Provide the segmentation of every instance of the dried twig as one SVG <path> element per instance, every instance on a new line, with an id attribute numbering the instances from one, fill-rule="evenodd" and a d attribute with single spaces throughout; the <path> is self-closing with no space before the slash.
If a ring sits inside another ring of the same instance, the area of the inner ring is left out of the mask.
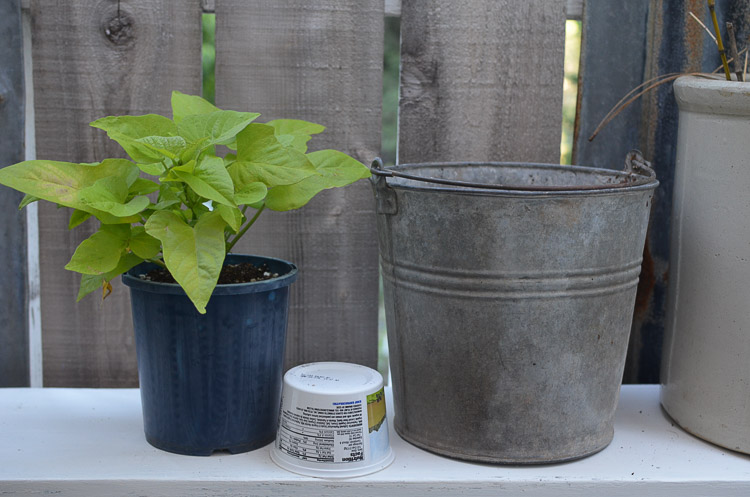
<path id="1" fill-rule="evenodd" d="M 708 27 L 691 11 L 690 10 L 689 14 L 706 32 L 714 42 L 714 43 L 718 45 L 716 37 L 714 35 Z"/>
<path id="2" fill-rule="evenodd" d="M 722 43 L 714 8 L 714 0 L 708 0 L 709 6 L 716 31 L 716 36 L 691 12 L 689 13 L 695 21 L 699 23 L 717 44 L 723 62 L 710 74 L 696 72 L 692 73 L 668 73 L 649 79 L 631 90 L 614 105 L 597 126 L 587 141 L 592 141 L 606 125 L 636 100 L 651 90 L 676 79 L 681 76 L 694 76 L 714 79 L 719 76 L 711 76 L 724 68 L 726 79 L 731 80 L 731 76 L 729 72 L 728 62 L 732 61 L 739 80 L 744 81 L 744 76 L 747 71 L 749 49 L 745 48 L 737 53 L 733 27 L 727 22 L 729 36 L 730 50 L 731 57 L 728 61 Z M 744 53 L 745 55 L 744 69 L 741 73 L 741 80 L 739 69 L 739 57 Z"/>
<path id="3" fill-rule="evenodd" d="M 619 100 L 602 119 L 602 120 L 588 140 L 592 141 L 593 139 L 603 127 L 607 124 L 622 110 L 621 108 L 625 103 L 625 106 L 630 104 L 629 100 L 634 94 L 638 94 L 633 98 L 637 98 L 643 94 L 640 90 L 644 87 L 649 85 L 663 78 L 668 78 L 672 76 L 678 75 L 681 73 L 670 73 L 655 77 L 645 81 L 632 89 Z"/>
<path id="4" fill-rule="evenodd" d="M 723 69 L 723 64 L 721 64 L 710 73 L 712 74 L 717 73 Z M 738 55 L 740 56 L 744 53 L 747 59 L 748 50 L 749 49 L 745 48 L 741 50 L 740 50 Z M 727 62 L 729 63 L 733 61 L 731 57 Z"/>
<path id="5" fill-rule="evenodd" d="M 705 73 L 669 73 L 651 79 L 646 81 L 632 90 L 621 99 L 605 116 L 588 139 L 588 141 L 592 141 L 605 126 L 621 112 L 643 95 L 648 92 L 657 87 L 674 80 L 681 76 L 688 75 L 705 77 Z"/>
<path id="6" fill-rule="evenodd" d="M 734 27 L 732 22 L 726 22 L 727 37 L 727 41 L 729 54 L 732 60 L 732 71 L 737 75 L 737 81 L 744 81 L 743 73 L 737 49 L 736 39 Z"/>
<path id="7" fill-rule="evenodd" d="M 722 41 L 721 34 L 719 28 L 716 14 L 715 9 L 715 0 L 708 0 L 708 5 L 712 20 L 716 37 L 716 41 L 718 46 L 718 49 L 724 70 L 725 74 L 727 80 L 731 81 L 731 77 L 729 67 L 727 62 L 726 53 Z"/>

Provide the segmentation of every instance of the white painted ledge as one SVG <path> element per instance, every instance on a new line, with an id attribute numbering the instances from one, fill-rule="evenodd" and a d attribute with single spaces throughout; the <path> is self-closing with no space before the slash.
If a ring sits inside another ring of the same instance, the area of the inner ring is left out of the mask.
<path id="1" fill-rule="evenodd" d="M 269 447 L 238 455 L 221 454 L 206 458 L 174 455 L 152 448 L 144 439 L 141 422 L 140 398 L 137 390 L 91 389 L 0 389 L 0 497 L 53 494 L 64 497 L 147 496 L 351 496 L 509 496 L 513 495 L 569 497 L 590 496 L 750 496 L 750 457 L 724 450 L 693 437 L 671 423 L 658 404 L 658 386 L 623 386 L 614 439 L 608 448 L 589 458 L 565 464 L 520 467 L 465 463 L 430 454 L 407 443 L 391 431 L 391 442 L 397 458 L 391 466 L 373 475 L 341 481 L 329 481 L 298 476 L 282 470 L 269 461 Z"/>

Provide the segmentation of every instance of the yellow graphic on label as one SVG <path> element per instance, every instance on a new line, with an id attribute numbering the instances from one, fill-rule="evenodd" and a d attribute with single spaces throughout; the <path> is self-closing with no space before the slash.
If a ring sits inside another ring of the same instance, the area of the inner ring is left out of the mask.
<path id="1" fill-rule="evenodd" d="M 367 410 L 369 425 L 369 432 L 378 431 L 386 419 L 386 411 L 384 390 L 382 387 L 379 391 L 367 396 Z"/>

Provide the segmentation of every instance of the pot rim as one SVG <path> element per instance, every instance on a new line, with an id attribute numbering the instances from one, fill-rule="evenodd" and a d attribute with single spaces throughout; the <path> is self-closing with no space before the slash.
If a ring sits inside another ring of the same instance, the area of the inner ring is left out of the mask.
<path id="1" fill-rule="evenodd" d="M 288 271 L 276 278 L 260 281 L 243 283 L 223 284 L 217 285 L 211 296 L 254 293 L 270 291 L 291 285 L 298 277 L 298 269 L 296 265 L 286 260 L 264 256 L 245 254 L 230 254 L 226 256 L 224 263 L 249 262 L 254 263 L 268 263 L 272 270 L 280 273 L 286 269 Z M 182 287 L 176 283 L 167 283 L 150 281 L 141 279 L 138 275 L 146 272 L 157 267 L 156 264 L 145 262 L 132 268 L 122 275 L 122 283 L 134 290 L 139 290 L 153 293 L 187 295 Z"/>
<path id="2" fill-rule="evenodd" d="M 715 115 L 744 116 L 750 115 L 750 83 L 746 82 L 730 81 L 698 76 L 681 76 L 675 80 L 673 87 L 676 101 L 680 110 Z"/>

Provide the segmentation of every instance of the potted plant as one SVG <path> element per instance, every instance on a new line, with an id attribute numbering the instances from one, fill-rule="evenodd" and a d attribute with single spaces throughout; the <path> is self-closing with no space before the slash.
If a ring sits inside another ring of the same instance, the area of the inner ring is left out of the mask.
<path id="1" fill-rule="evenodd" d="M 81 164 L 43 160 L 21 162 L 0 170 L 0 183 L 26 193 L 20 207 L 41 199 L 71 208 L 70 230 L 95 217 L 100 228 L 78 246 L 66 268 L 82 274 L 78 300 L 100 288 L 106 298 L 113 279 L 123 274 L 123 282 L 130 287 L 146 438 L 152 445 L 173 452 L 206 456 L 219 448 L 240 453 L 263 445 L 274 439 L 279 407 L 288 287 L 297 278 L 297 268 L 289 262 L 271 258 L 228 254 L 265 209 L 284 211 L 299 208 L 324 189 L 343 186 L 370 175 L 367 167 L 340 151 L 325 150 L 307 153 L 307 141 L 325 128 L 315 123 L 285 119 L 256 124 L 259 114 L 219 109 L 202 97 L 172 92 L 172 119 L 157 114 L 106 117 L 90 123 L 119 143 L 132 160 L 112 158 L 96 163 Z M 223 157 L 216 150 L 221 146 L 230 149 Z"/>

